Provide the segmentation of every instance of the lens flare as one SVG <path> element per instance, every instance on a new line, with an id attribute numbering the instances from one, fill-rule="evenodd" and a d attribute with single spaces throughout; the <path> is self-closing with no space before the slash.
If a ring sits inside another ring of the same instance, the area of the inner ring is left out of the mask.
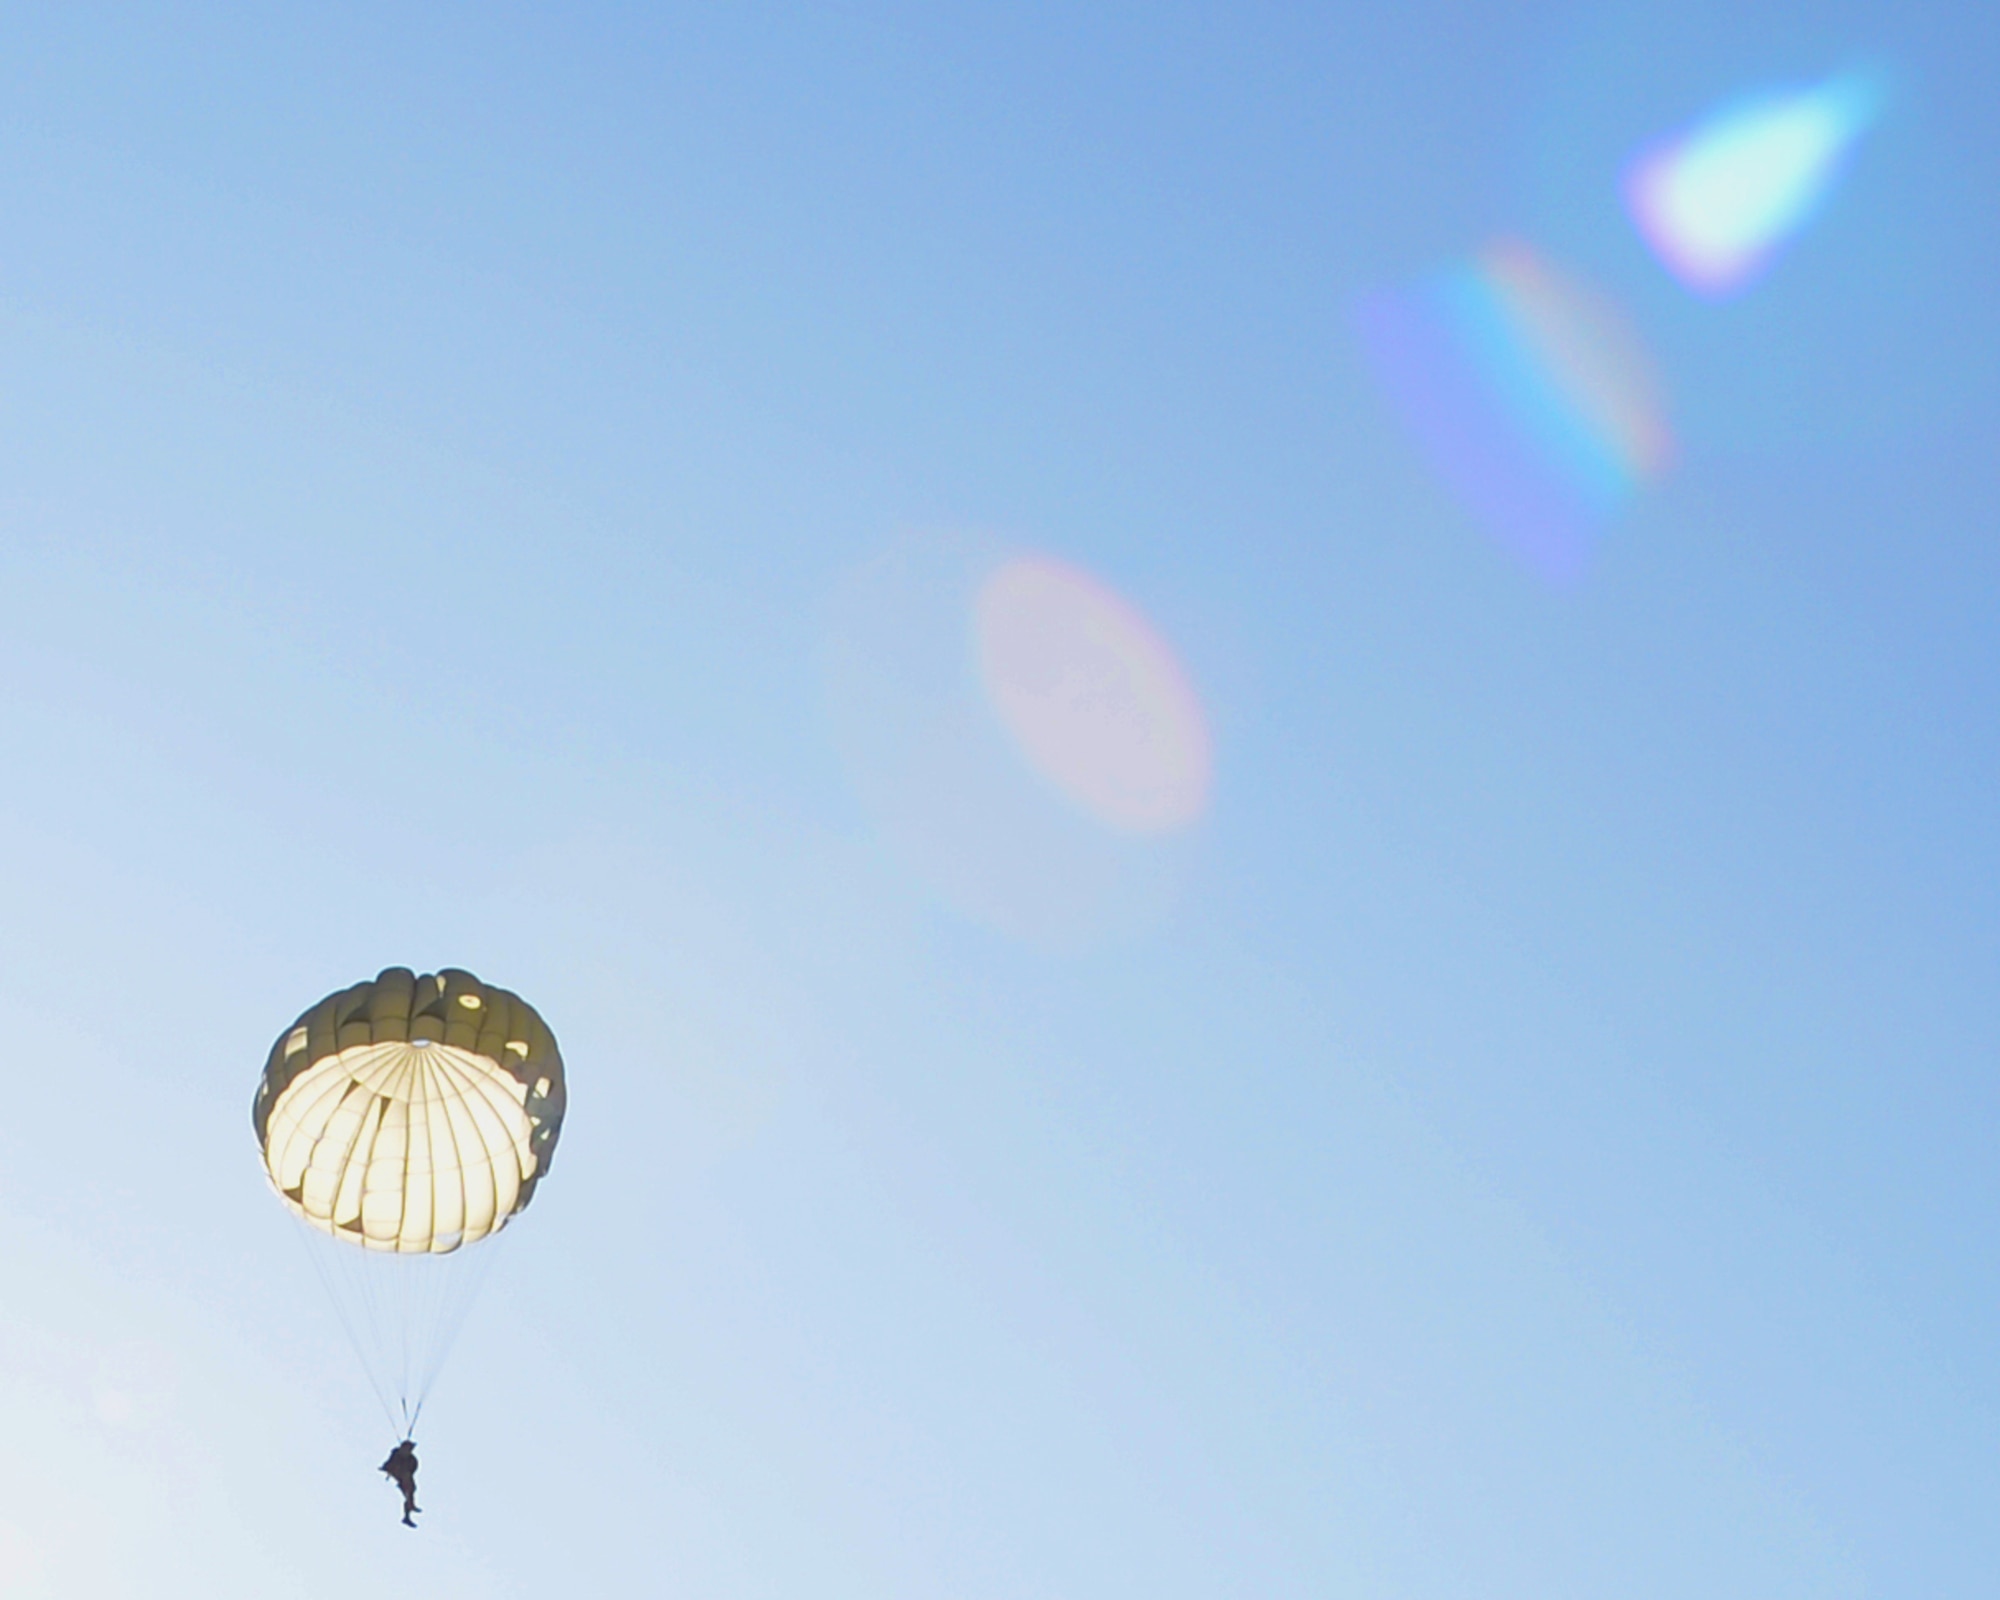
<path id="1" fill-rule="evenodd" d="M 1641 234 L 1663 265 L 1690 290 L 1716 298 L 1736 293 L 1760 278 L 1782 247 L 1818 213 L 1837 182 L 1858 139 L 1879 116 L 1885 93 L 1876 75 L 1850 71 L 1808 89 L 1759 93 L 1723 106 L 1692 127 L 1644 149 L 1626 168 L 1623 184 L 1626 206 Z"/>
<path id="2" fill-rule="evenodd" d="M 846 575 L 831 596 L 826 676 L 829 729 L 856 794 L 894 856 L 940 898 L 966 917 L 1045 950 L 1075 953 L 1148 932 L 1170 915 L 1199 834 L 1188 825 L 1207 809 L 1211 784 L 1211 748 L 1200 705 L 1171 652 L 1133 608 L 1095 580 L 1061 561 L 974 535 L 911 533 Z"/>
<path id="3" fill-rule="evenodd" d="M 1094 817 L 1118 829 L 1146 834 L 1174 831 L 1196 820 L 1206 808 L 1211 774 L 1209 741 L 1199 702 L 1171 650 L 1130 604 L 1079 569 L 1050 557 L 1032 556 L 1008 560 L 984 581 L 974 603 L 974 629 L 981 681 L 991 704 L 1031 767 Z"/>
<path id="4" fill-rule="evenodd" d="M 1659 386 L 1644 348 L 1611 301 L 1553 267 L 1524 243 L 1504 239 L 1414 287 L 1372 295 L 1358 309 L 1358 330 L 1379 380 L 1437 471 L 1496 537 L 1553 578 L 1575 576 L 1596 538 L 1641 487 L 1660 478 L 1674 454 Z"/>

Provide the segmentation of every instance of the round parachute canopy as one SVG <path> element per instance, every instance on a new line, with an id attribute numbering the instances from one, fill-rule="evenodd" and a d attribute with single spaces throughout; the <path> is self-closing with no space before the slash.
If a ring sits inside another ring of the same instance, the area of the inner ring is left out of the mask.
<path id="1" fill-rule="evenodd" d="M 554 1037 L 535 1010 L 517 996 L 454 968 L 422 976 L 394 967 L 372 980 L 332 994 L 305 1012 L 274 1044 L 253 1102 L 253 1123 L 270 1181 L 289 1209 L 305 1224 L 373 1252 L 442 1256 L 496 1232 L 527 1205 L 553 1157 L 567 1101 L 563 1067 Z"/>

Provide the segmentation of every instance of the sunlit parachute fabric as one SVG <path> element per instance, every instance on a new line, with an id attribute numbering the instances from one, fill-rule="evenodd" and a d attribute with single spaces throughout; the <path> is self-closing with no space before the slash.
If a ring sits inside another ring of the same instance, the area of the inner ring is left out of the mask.
<path id="1" fill-rule="evenodd" d="M 402 1429 L 411 1427 L 479 1280 L 444 1259 L 498 1232 L 528 1204 L 552 1160 L 566 1105 L 564 1070 L 554 1037 L 535 1010 L 519 997 L 454 968 L 423 976 L 395 967 L 311 1006 L 273 1045 L 251 1113 L 267 1175 L 289 1211 L 328 1244 L 311 1254 L 384 1407 Z"/>
<path id="2" fill-rule="evenodd" d="M 304 1014 L 274 1045 L 255 1100 L 253 1118 L 269 1176 L 285 1203 L 307 1223 L 372 1250 L 442 1255 L 493 1233 L 528 1203 L 555 1150 L 565 1103 L 562 1063 L 552 1035 L 537 1013 L 520 998 L 453 969 L 423 978 L 399 967 L 327 998 Z"/>

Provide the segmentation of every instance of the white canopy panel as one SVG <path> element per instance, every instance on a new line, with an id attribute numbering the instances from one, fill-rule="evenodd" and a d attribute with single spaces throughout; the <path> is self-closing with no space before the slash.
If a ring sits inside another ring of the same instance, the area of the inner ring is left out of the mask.
<path id="1" fill-rule="evenodd" d="M 486 1057 L 442 1043 L 422 1040 L 358 1046 L 321 1061 L 300 1075 L 274 1103 L 267 1117 L 266 1168 L 284 1201 L 303 1220 L 330 1233 L 346 1233 L 369 1249 L 441 1254 L 476 1241 L 501 1227 L 519 1204 L 523 1183 L 536 1172 L 532 1125 L 525 1110 L 528 1087 Z"/>

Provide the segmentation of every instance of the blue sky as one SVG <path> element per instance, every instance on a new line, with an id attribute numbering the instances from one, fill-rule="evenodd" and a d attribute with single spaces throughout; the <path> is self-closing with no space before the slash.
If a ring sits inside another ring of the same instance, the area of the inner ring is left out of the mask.
<path id="1" fill-rule="evenodd" d="M 0 1590 L 32 1597 L 591 1594 L 763 1596 L 1974 1596 L 1998 1566 L 1995 1209 L 1995 390 L 1993 26 L 1962 5 L 1669 6 L 628 8 L 61 8 L 0 25 L 0 1004 L 14 1058 L 0 1140 Z M 318 996 L 393 964 L 466 967 L 533 1000 L 563 1041 L 573 1100 L 559 1162 L 498 1259 L 424 1421 L 424 1530 L 397 1527 L 379 1413 L 257 1164 L 247 1105 L 270 1041 Z M 1615 306 L 1657 366 L 1677 451 L 1556 586 L 1490 536 L 1401 425 L 1353 332 L 1357 304 L 1517 239 Z M 1013 550 L 1094 573 L 1170 641 L 1207 712 L 1215 785 L 1201 820 L 1164 838 L 1117 835 L 1017 759 L 957 658 L 968 583 Z M 1730 101 L 1864 69 L 1889 87 L 1824 206 L 1740 295 L 1693 295 L 1647 250 L 1618 191 L 1632 155 Z M 911 752 L 948 723 L 962 758 L 932 771 Z"/>

